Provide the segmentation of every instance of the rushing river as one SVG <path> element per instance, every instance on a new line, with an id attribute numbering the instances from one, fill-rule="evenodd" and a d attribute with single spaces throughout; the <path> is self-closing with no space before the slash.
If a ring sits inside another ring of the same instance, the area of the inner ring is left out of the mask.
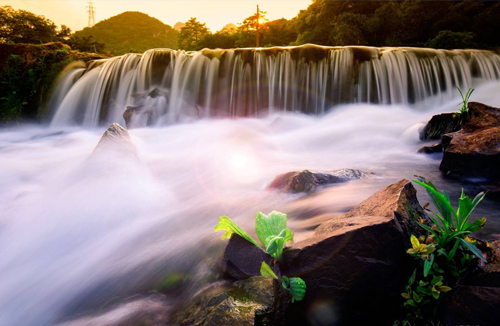
<path id="1" fill-rule="evenodd" d="M 114 325 L 126 319 L 138 309 L 161 309 L 176 301 L 181 293 L 191 293 L 214 280 L 225 243 L 213 232 L 218 216 L 228 215 L 249 231 L 253 229 L 253 215 L 259 211 L 281 210 L 289 214 L 290 225 L 299 240 L 310 234 L 312 229 L 330 216 L 344 212 L 386 185 L 416 175 L 426 176 L 457 199 L 462 184 L 456 181 L 443 179 L 439 171 L 440 154 L 424 155 L 415 153 L 422 144 L 418 139 L 418 130 L 433 114 L 456 110 L 459 99 L 457 91 L 447 97 L 429 98 L 429 105 L 424 107 L 407 104 L 340 104 L 320 115 L 274 111 L 264 115 L 238 119 L 206 117 L 189 122 L 128 130 L 137 155 L 117 155 L 113 152 L 101 153 L 97 159 L 88 159 L 107 126 L 40 126 L 28 125 L 0 130 L 0 326 L 86 325 Z M 332 186 L 307 197 L 265 190 L 277 174 L 299 169 L 330 170 L 339 168 L 354 168 L 375 173 L 370 178 Z M 488 197 L 473 217 L 488 216 L 488 222 L 481 236 L 488 240 L 500 236 L 500 203 Z M 496 106 L 500 105 L 500 82 L 484 79 L 470 80 L 476 88 L 472 99 Z M 186 282 L 182 290 L 168 291 L 160 306 L 151 292 L 171 275 L 181 275 Z M 480 189 L 475 183 L 466 183 L 465 188 L 473 195 Z M 428 200 L 419 188 L 421 202 Z"/>

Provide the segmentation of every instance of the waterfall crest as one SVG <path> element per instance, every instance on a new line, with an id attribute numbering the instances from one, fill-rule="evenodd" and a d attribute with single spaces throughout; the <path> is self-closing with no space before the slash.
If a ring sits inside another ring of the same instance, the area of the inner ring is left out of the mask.
<path id="1" fill-rule="evenodd" d="M 91 127 L 115 122 L 132 127 L 171 123 L 207 117 L 227 117 L 250 116 L 273 111 L 289 111 L 310 114 L 323 114 L 334 105 L 349 103 L 404 104 L 423 106 L 430 100 L 442 101 L 452 98 L 456 86 L 467 89 L 482 81 L 500 79 L 500 55 L 492 51 L 478 50 L 440 50 L 415 48 L 331 47 L 306 45 L 295 47 L 254 48 L 221 50 L 204 50 L 193 52 L 165 49 L 152 49 L 142 54 L 130 54 L 92 62 L 86 68 L 83 74 L 66 74 L 65 78 L 61 77 L 53 97 L 57 98 L 52 120 L 53 125 L 82 125 Z"/>

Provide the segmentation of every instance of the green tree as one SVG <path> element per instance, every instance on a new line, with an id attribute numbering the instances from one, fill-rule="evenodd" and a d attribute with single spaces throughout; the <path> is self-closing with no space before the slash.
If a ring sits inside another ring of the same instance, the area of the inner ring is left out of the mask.
<path id="1" fill-rule="evenodd" d="M 205 37 L 210 34 L 209 30 L 204 23 L 199 22 L 196 18 L 192 17 L 189 21 L 186 22 L 184 27 L 182 27 L 179 36 L 179 48 L 185 50 L 189 50 L 189 51 L 201 49 L 200 45 L 200 41 Z"/>
<path id="2" fill-rule="evenodd" d="M 447 30 L 443 30 L 445 31 L 440 31 L 438 35 L 434 38 L 428 41 L 426 44 L 427 47 L 442 49 L 451 49 L 470 48 L 474 48 L 478 46 L 474 41 L 475 35 L 471 32 L 454 32 Z"/>
<path id="3" fill-rule="evenodd" d="M 51 21 L 42 16 L 36 15 L 30 12 L 22 10 L 15 10 L 10 6 L 2 6 L 0 9 L 0 42 L 29 43 L 44 43 L 57 40 L 57 26 Z"/>

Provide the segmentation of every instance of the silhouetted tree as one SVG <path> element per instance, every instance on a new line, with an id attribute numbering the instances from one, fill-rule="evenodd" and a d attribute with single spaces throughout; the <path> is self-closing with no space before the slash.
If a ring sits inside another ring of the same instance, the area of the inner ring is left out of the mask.
<path id="1" fill-rule="evenodd" d="M 196 18 L 192 17 L 189 21 L 186 22 L 184 27 L 182 27 L 179 36 L 179 48 L 186 50 L 199 50 L 200 46 L 199 42 L 206 36 L 210 33 L 208 28 L 207 28 L 205 23 L 198 22 Z"/>

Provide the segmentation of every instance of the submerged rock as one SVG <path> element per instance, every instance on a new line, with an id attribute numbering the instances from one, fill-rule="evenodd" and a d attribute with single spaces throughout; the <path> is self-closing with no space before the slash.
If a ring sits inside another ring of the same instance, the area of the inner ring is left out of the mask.
<path id="1" fill-rule="evenodd" d="M 274 189 L 278 189 L 287 192 L 299 193 L 302 192 L 312 192 L 319 186 L 346 182 L 352 180 L 364 178 L 368 176 L 368 173 L 353 169 L 341 169 L 328 172 L 312 172 L 308 170 L 290 172 L 279 175 L 274 179 L 269 188 Z"/>
<path id="2" fill-rule="evenodd" d="M 459 132 L 450 133 L 443 136 L 443 143 L 444 153 L 440 168 L 445 174 L 460 177 L 479 177 L 494 180 L 500 180 L 500 109 L 475 102 L 469 102 L 469 111 L 470 119 Z"/>
<path id="3" fill-rule="evenodd" d="M 180 307 L 173 313 L 170 324 L 177 325 L 191 325 L 222 326 L 245 325 L 251 326 L 256 325 L 278 325 L 280 319 L 279 310 L 274 308 L 280 306 L 276 303 L 280 295 L 287 295 L 282 291 L 280 291 L 278 282 L 269 277 L 260 277 L 253 277 L 247 280 L 239 281 L 223 286 L 217 286 L 207 289 L 196 295 L 185 305 Z"/>
<path id="4" fill-rule="evenodd" d="M 322 325 L 367 325 L 376 320 L 379 325 L 390 324 L 398 319 L 396 307 L 401 307 L 401 292 L 414 268 L 414 260 L 405 252 L 409 244 L 409 235 L 420 233 L 414 219 L 426 218 L 416 198 L 416 191 L 410 181 L 403 180 L 381 190 L 345 214 L 318 227 L 312 237 L 296 244 L 286 251 L 281 269 L 284 275 L 297 276 L 303 278 L 307 285 L 307 293 L 304 301 L 294 304 L 294 309 L 287 311 L 287 325 L 303 325 L 309 323 L 301 312 L 310 311 L 310 318 L 323 318 Z"/>
<path id="5" fill-rule="evenodd" d="M 433 116 L 429 122 L 420 130 L 420 139 L 425 141 L 432 140 L 436 140 L 441 139 L 442 135 L 460 130 L 462 127 L 462 118 L 460 113 L 445 113 Z"/>

